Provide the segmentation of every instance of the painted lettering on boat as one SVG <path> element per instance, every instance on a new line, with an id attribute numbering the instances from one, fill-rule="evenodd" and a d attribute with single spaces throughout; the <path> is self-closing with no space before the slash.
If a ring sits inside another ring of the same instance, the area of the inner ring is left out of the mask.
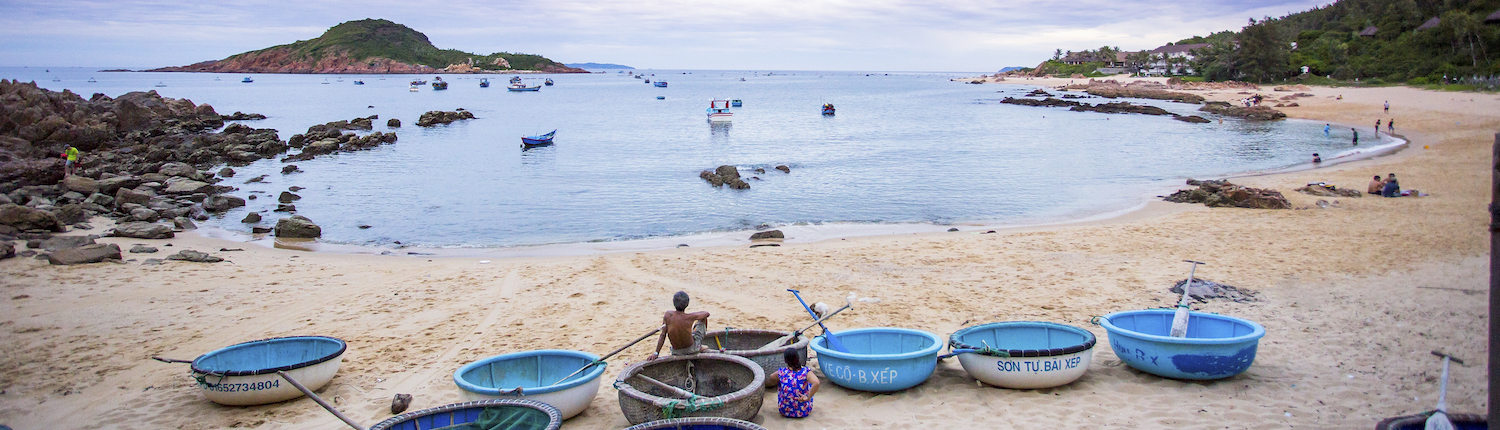
<path id="1" fill-rule="evenodd" d="M 892 384 L 898 376 L 898 370 L 888 368 L 878 371 L 869 371 L 861 369 L 857 369 L 847 366 L 829 366 L 830 372 L 826 372 L 828 376 L 848 381 L 857 381 L 861 383 L 878 384 Z"/>
<path id="2" fill-rule="evenodd" d="M 997 370 L 1003 372 L 1047 372 L 1077 368 L 1081 363 L 1082 357 L 1074 357 L 1066 359 L 1057 359 L 1037 361 L 1009 361 L 1003 360 L 997 361 Z"/>
<path id="3" fill-rule="evenodd" d="M 223 383 L 211 385 L 205 385 L 204 388 L 210 391 L 227 392 L 241 392 L 267 390 L 279 387 L 279 379 L 249 383 Z"/>

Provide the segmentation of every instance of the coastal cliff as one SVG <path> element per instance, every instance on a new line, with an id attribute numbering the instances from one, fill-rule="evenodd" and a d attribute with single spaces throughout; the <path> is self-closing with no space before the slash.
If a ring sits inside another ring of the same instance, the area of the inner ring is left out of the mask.
<path id="1" fill-rule="evenodd" d="M 367 19 L 342 23 L 331 28 L 318 38 L 242 53 L 220 60 L 206 61 L 186 66 L 153 69 L 147 71 L 247 73 L 326 73 L 357 74 L 534 72 L 551 73 L 587 73 L 584 69 L 572 68 L 538 55 L 506 53 L 479 55 L 451 49 L 437 49 L 423 33 L 387 20 Z"/>

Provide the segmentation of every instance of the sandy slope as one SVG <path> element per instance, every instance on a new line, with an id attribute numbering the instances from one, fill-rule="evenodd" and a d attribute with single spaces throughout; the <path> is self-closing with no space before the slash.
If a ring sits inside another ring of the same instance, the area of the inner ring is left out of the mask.
<path id="1" fill-rule="evenodd" d="M 824 385 L 812 418 L 788 421 L 776 414 L 772 392 L 756 421 L 770 428 L 986 426 L 1026 428 L 1284 428 L 1368 428 L 1383 417 L 1432 409 L 1440 365 L 1427 351 L 1442 348 L 1470 363 L 1454 368 L 1449 398 L 1456 412 L 1484 412 L 1488 265 L 1486 225 L 1491 144 L 1500 125 L 1500 98 L 1490 94 L 1440 93 L 1401 88 L 1315 89 L 1287 114 L 1365 128 L 1391 116 L 1414 145 L 1400 154 L 1308 171 L 1234 179 L 1238 183 L 1281 190 L 1301 209 L 1278 211 L 1224 209 L 1157 203 L 1138 213 L 1107 221 L 1035 228 L 852 238 L 772 247 L 691 248 L 571 257 L 480 259 L 307 253 L 197 237 L 155 241 L 103 239 L 122 244 L 150 242 L 164 250 L 246 248 L 242 251 L 213 252 L 231 261 L 214 265 L 174 262 L 155 267 L 130 262 L 57 268 L 27 257 L 0 261 L 0 423 L 18 428 L 344 428 L 308 399 L 256 407 L 222 407 L 204 400 L 184 366 L 148 361 L 151 355 L 188 358 L 229 344 L 275 336 L 313 334 L 340 337 L 351 344 L 339 375 L 321 394 L 367 425 L 383 419 L 393 393 L 415 393 L 414 409 L 459 401 L 451 372 L 464 363 L 492 354 L 546 348 L 607 352 L 653 327 L 676 289 L 694 294 L 692 309 L 712 311 L 714 326 L 790 329 L 808 320 L 785 289 L 794 287 L 813 300 L 836 302 L 851 292 L 875 298 L 836 318 L 835 327 L 900 326 L 946 335 L 967 324 L 1036 319 L 1086 327 L 1108 344 L 1104 331 L 1087 320 L 1109 312 L 1170 305 L 1168 285 L 1184 277 L 1186 257 L 1210 262 L 1198 276 L 1262 293 L 1259 303 L 1209 302 L 1200 309 L 1248 318 L 1268 328 L 1254 366 L 1240 377 L 1208 383 L 1167 380 L 1129 369 L 1107 348 L 1096 348 L 1090 371 L 1072 385 L 1039 391 L 980 387 L 950 359 L 923 385 L 895 394 L 875 395 Z M 1421 198 L 1345 198 L 1322 210 L 1314 198 L 1290 190 L 1314 180 L 1362 189 L 1371 175 L 1397 172 L 1404 186 L 1432 194 Z M 585 413 L 565 423 L 565 428 L 625 428 L 613 388 L 605 387 Z M 606 378 L 651 352 L 644 343 L 611 360 Z M 1208 96 L 1224 100 L 1243 97 L 1223 90 Z M 1390 115 L 1379 112 L 1385 99 L 1394 105 Z M 1058 84 L 1040 80 L 1007 83 Z"/>

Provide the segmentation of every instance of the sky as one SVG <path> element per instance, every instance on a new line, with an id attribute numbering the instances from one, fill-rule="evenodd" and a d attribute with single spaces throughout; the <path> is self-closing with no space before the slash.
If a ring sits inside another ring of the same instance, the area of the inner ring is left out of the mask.
<path id="1" fill-rule="evenodd" d="M 1081 50 L 1109 46 L 1131 51 L 1153 48 L 1188 37 L 1244 27 L 1249 18 L 1276 17 L 1332 3 L 1328 0 L 958 0 L 928 1 L 898 0 L 493 0 L 396 1 L 216 0 L 0 0 L 0 66 L 148 68 L 184 65 L 316 37 L 337 23 L 368 18 L 388 19 L 426 34 L 436 47 L 485 54 L 500 52 L 538 54 L 563 63 L 597 62 L 660 69 L 990 72 L 1009 66 L 1033 66 L 1051 57 L 1054 49 Z"/>

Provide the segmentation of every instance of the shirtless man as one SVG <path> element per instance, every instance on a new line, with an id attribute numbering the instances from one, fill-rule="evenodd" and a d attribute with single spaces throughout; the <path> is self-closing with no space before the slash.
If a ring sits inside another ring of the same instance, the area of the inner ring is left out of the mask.
<path id="1" fill-rule="evenodd" d="M 653 360 L 659 357 L 659 353 L 666 340 L 671 339 L 671 355 L 689 355 L 699 353 L 710 349 L 700 343 L 706 332 L 706 324 L 710 314 L 706 312 L 687 313 L 685 310 L 689 303 L 689 298 L 686 292 L 679 291 L 673 295 L 673 304 L 676 310 L 666 312 L 663 317 L 663 322 L 665 329 L 661 332 L 655 352 L 647 360 Z"/>

